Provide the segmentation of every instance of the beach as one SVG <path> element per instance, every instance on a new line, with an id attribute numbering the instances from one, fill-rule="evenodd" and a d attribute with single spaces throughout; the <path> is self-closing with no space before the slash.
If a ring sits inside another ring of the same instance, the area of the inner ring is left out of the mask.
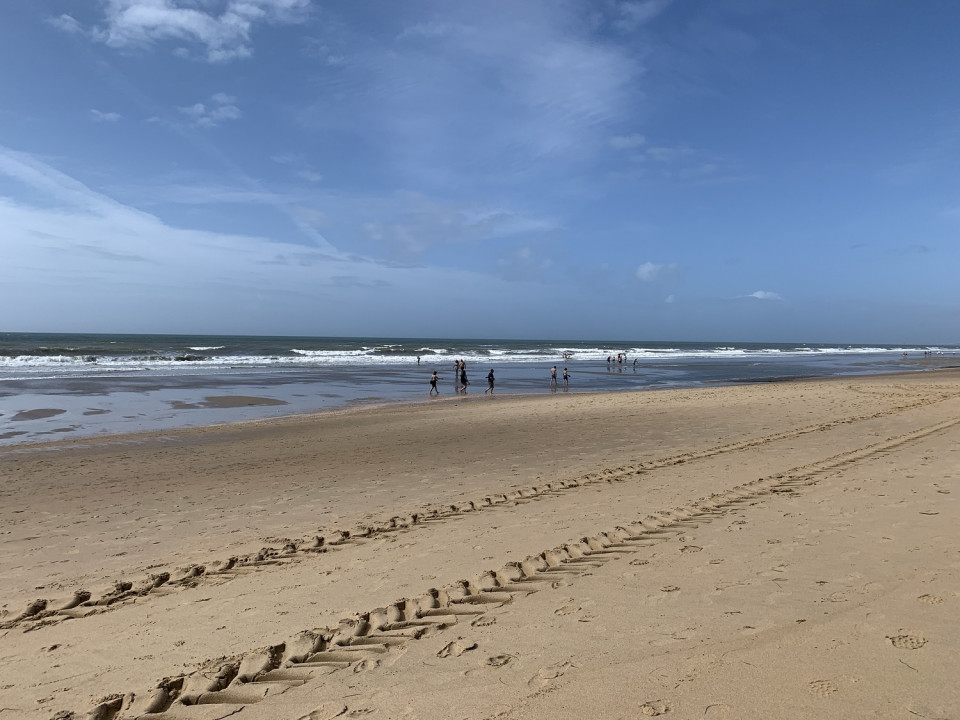
<path id="1" fill-rule="evenodd" d="M 53 440 L 0 447 L 0 718 L 226 718 L 321 720 L 334 717 L 469 718 L 952 718 L 960 716 L 958 604 L 960 600 L 960 370 L 662 390 L 446 397 L 432 402 L 343 407 L 325 412 L 198 427 Z M 214 406 L 256 402 L 260 394 L 226 393 Z"/>

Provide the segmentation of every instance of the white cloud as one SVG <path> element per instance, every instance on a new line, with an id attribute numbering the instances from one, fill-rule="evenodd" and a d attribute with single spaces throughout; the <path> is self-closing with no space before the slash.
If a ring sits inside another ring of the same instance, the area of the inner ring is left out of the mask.
<path id="1" fill-rule="evenodd" d="M 637 268 L 636 273 L 637 278 L 644 282 L 652 282 L 662 277 L 665 273 L 676 269 L 676 264 L 672 263 L 668 264 L 656 264 L 648 261 L 642 264 Z"/>
<path id="2" fill-rule="evenodd" d="M 589 20 L 594 10 L 583 3 L 548 0 L 527 0 L 523 2 L 463 3 L 430 3 L 443 9 L 437 21 L 409 22 L 388 39 L 344 22 L 348 29 L 331 23 L 316 40 L 317 56 L 347 55 L 335 104 L 320 98 L 298 117 L 311 131 L 353 131 L 358 117 L 362 118 L 372 142 L 385 149 L 383 162 L 417 182 L 399 184 L 421 187 L 425 176 L 444 189 L 461 182 L 466 173 L 477 182 L 490 178 L 500 184 L 538 172 L 549 172 L 548 163 L 570 164 L 590 159 L 612 134 L 610 127 L 628 120 L 640 94 L 637 83 L 643 76 L 642 59 L 637 53 L 596 30 Z"/>
<path id="3" fill-rule="evenodd" d="M 202 45 L 210 62 L 223 62 L 251 56 L 253 52 L 251 38 L 255 26 L 259 24 L 295 23 L 301 21 L 310 5 L 309 0 L 105 0 L 104 22 L 91 31 L 94 38 L 114 48 L 149 48 L 166 40 L 179 43 L 178 50 L 183 50 L 183 42 Z M 66 14 L 52 22 L 63 29 L 76 32 L 81 29 L 75 19 Z"/>
<path id="4" fill-rule="evenodd" d="M 342 254 L 330 245 L 303 246 L 280 238 L 217 232 L 170 225 L 157 216 L 123 205 L 32 157 L 0 146 L 0 174 L 26 186 L 43 198 L 38 205 L 0 197 L 0 258 L 0 284 L 20 299 L 19 328 L 81 328 L 91 331 L 117 331 L 126 327 L 141 332 L 281 332 L 285 334 L 333 332 L 345 334 L 361 325 L 373 334 L 414 333 L 423 326 L 422 309 L 440 298 L 463 298 L 467 304 L 485 301 L 490 317 L 482 332 L 520 332 L 520 320 L 504 322 L 518 306 L 542 314 L 554 295 L 528 283 L 506 281 L 476 272 L 436 267 L 394 265 L 369 258 Z M 442 303 L 430 312 L 431 326 L 441 333 L 462 323 L 462 303 Z M 323 222 L 321 217 L 303 217 L 305 223 Z M 332 308 L 349 308 L 349 312 L 332 312 Z M 392 311 L 383 315 L 386 303 Z"/>
<path id="5" fill-rule="evenodd" d="M 194 124 L 200 127 L 214 127 L 227 120 L 238 120 L 243 114 L 235 104 L 237 98 L 222 93 L 218 93 L 210 97 L 210 103 L 196 103 L 191 106 L 177 108 L 181 113 L 189 117 Z"/>
<path id="6" fill-rule="evenodd" d="M 765 300 L 778 301 L 783 299 L 778 293 L 767 291 L 759 290 L 747 296 L 761 300 Z"/>
<path id="7" fill-rule="evenodd" d="M 102 112 L 92 108 L 89 112 L 92 119 L 96 122 L 114 123 L 118 121 L 123 117 L 119 114 L 114 112 Z"/>
<path id="8" fill-rule="evenodd" d="M 82 34 L 84 31 L 82 26 L 75 18 L 68 14 L 63 14 L 59 16 L 48 20 L 50 24 L 65 32 L 73 34 Z"/>

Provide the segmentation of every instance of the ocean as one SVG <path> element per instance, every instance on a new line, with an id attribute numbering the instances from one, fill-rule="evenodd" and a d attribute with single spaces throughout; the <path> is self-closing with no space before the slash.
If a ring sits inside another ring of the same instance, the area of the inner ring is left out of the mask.
<path id="1" fill-rule="evenodd" d="M 455 396 L 454 360 L 464 360 L 471 383 L 466 395 L 483 395 L 489 369 L 496 371 L 496 393 L 604 392 L 663 389 L 919 370 L 960 363 L 960 346 L 918 346 L 712 342 L 499 340 L 403 338 L 354 338 L 0 333 L 0 444 L 4 445 L 123 432 L 168 429 L 320 411 L 367 403 L 426 401 L 431 371 L 439 371 L 441 398 Z M 551 366 L 570 372 L 570 387 L 551 388 L 549 379 Z"/>

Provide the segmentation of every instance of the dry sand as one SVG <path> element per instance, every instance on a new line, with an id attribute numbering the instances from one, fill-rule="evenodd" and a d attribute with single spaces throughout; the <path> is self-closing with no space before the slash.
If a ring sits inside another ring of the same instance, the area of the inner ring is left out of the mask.
<path id="1" fill-rule="evenodd" d="M 0 718 L 237 718 L 285 720 L 343 718 L 767 718 L 959 718 L 960 372 L 940 371 L 920 374 L 668 392 L 456 399 L 195 430 L 0 450 Z"/>

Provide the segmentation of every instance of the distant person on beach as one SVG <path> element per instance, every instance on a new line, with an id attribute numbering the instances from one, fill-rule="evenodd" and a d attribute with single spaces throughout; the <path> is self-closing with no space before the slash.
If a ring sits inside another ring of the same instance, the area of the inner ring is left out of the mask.
<path id="1" fill-rule="evenodd" d="M 494 392 L 495 377 L 494 376 L 494 370 L 491 368 L 487 376 L 488 384 L 488 389 L 484 393 L 485 395 L 488 391 L 491 395 L 495 393 Z"/>
<path id="2" fill-rule="evenodd" d="M 557 384 L 557 367 L 553 366 L 551 370 L 551 374 L 550 385 L 555 387 Z"/>
<path id="3" fill-rule="evenodd" d="M 569 376 L 567 368 L 564 368 L 563 371 L 562 376 L 564 388 L 569 386 Z"/>
<path id="4" fill-rule="evenodd" d="M 467 387 L 469 384 L 467 377 L 465 366 L 465 362 L 461 360 L 460 365 L 460 391 L 465 394 Z"/>
<path id="5" fill-rule="evenodd" d="M 436 390 L 436 394 L 439 395 L 439 390 L 437 386 L 437 383 L 440 378 L 436 370 L 435 370 L 430 378 L 430 382 L 431 388 L 428 394 L 432 395 Z"/>
<path id="6" fill-rule="evenodd" d="M 418 367 L 421 363 L 421 356 L 418 355 L 417 357 L 417 361 Z"/>

